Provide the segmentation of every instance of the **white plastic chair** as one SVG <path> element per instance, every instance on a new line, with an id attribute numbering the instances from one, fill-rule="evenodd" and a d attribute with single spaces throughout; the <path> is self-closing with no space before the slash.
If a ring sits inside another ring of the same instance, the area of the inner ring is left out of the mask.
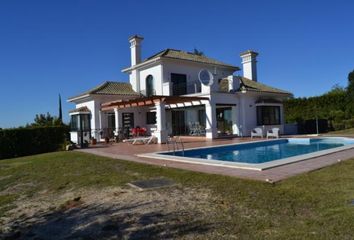
<path id="1" fill-rule="evenodd" d="M 280 129 L 278 128 L 273 128 L 270 130 L 268 130 L 266 135 L 267 139 L 270 137 L 280 138 L 279 137 L 279 133 Z"/>
<path id="2" fill-rule="evenodd" d="M 263 132 L 262 128 L 254 128 L 251 132 L 251 138 L 255 137 L 259 137 L 263 138 Z"/>

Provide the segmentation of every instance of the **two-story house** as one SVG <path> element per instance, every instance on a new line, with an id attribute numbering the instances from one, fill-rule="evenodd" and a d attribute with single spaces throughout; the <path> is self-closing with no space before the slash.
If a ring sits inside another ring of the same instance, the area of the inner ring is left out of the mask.
<path id="1" fill-rule="evenodd" d="M 243 76 L 239 76 L 235 74 L 240 68 L 205 56 L 179 50 L 169 49 L 164 50 L 144 60 L 141 59 L 141 45 L 143 38 L 135 35 L 129 38 L 131 53 L 131 66 L 122 70 L 129 75 L 129 83 L 123 82 L 106 82 L 84 93 L 67 100 L 76 104 L 76 108 L 70 112 L 72 129 L 71 140 L 78 143 L 80 137 L 87 139 L 91 137 L 101 140 L 106 137 L 111 137 L 121 129 L 127 129 L 137 127 L 146 128 L 149 134 L 155 135 L 160 143 L 165 142 L 168 135 L 203 135 L 207 138 L 214 138 L 228 136 L 248 136 L 253 128 L 261 126 L 265 131 L 272 127 L 279 127 L 283 132 L 284 118 L 283 107 L 282 103 L 284 99 L 291 97 L 292 93 L 259 83 L 257 77 L 256 58 L 258 53 L 251 51 L 246 51 L 240 54 L 242 60 Z M 87 133 L 79 135 L 77 129 L 84 129 Z"/>

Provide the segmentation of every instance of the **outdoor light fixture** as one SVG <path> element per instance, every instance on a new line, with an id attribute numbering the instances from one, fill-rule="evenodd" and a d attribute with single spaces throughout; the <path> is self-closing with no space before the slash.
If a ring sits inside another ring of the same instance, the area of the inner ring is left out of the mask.
<path id="1" fill-rule="evenodd" d="M 247 91 L 244 85 L 243 85 L 240 87 L 241 93 L 246 93 Z"/>

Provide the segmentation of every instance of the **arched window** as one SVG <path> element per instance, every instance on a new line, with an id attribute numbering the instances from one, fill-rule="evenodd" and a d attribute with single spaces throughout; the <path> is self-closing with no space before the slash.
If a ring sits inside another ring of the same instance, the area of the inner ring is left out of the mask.
<path id="1" fill-rule="evenodd" d="M 146 96 L 150 96 L 154 95 L 153 77 L 152 75 L 148 75 L 146 78 Z"/>

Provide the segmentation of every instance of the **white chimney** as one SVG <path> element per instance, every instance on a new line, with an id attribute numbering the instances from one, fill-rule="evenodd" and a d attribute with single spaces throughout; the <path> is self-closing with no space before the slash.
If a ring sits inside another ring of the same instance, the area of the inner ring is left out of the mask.
<path id="1" fill-rule="evenodd" d="M 242 59 L 243 69 L 243 76 L 254 81 L 257 81 L 257 69 L 256 64 L 257 62 L 256 58 L 258 55 L 258 53 L 250 50 L 248 50 L 244 52 L 240 54 L 240 55 Z"/>
<path id="2" fill-rule="evenodd" d="M 141 61 L 141 42 L 143 39 L 144 38 L 137 35 L 135 35 L 131 37 L 130 36 L 129 41 L 131 45 L 130 47 L 131 49 L 131 66 L 133 66 L 140 63 Z"/>

